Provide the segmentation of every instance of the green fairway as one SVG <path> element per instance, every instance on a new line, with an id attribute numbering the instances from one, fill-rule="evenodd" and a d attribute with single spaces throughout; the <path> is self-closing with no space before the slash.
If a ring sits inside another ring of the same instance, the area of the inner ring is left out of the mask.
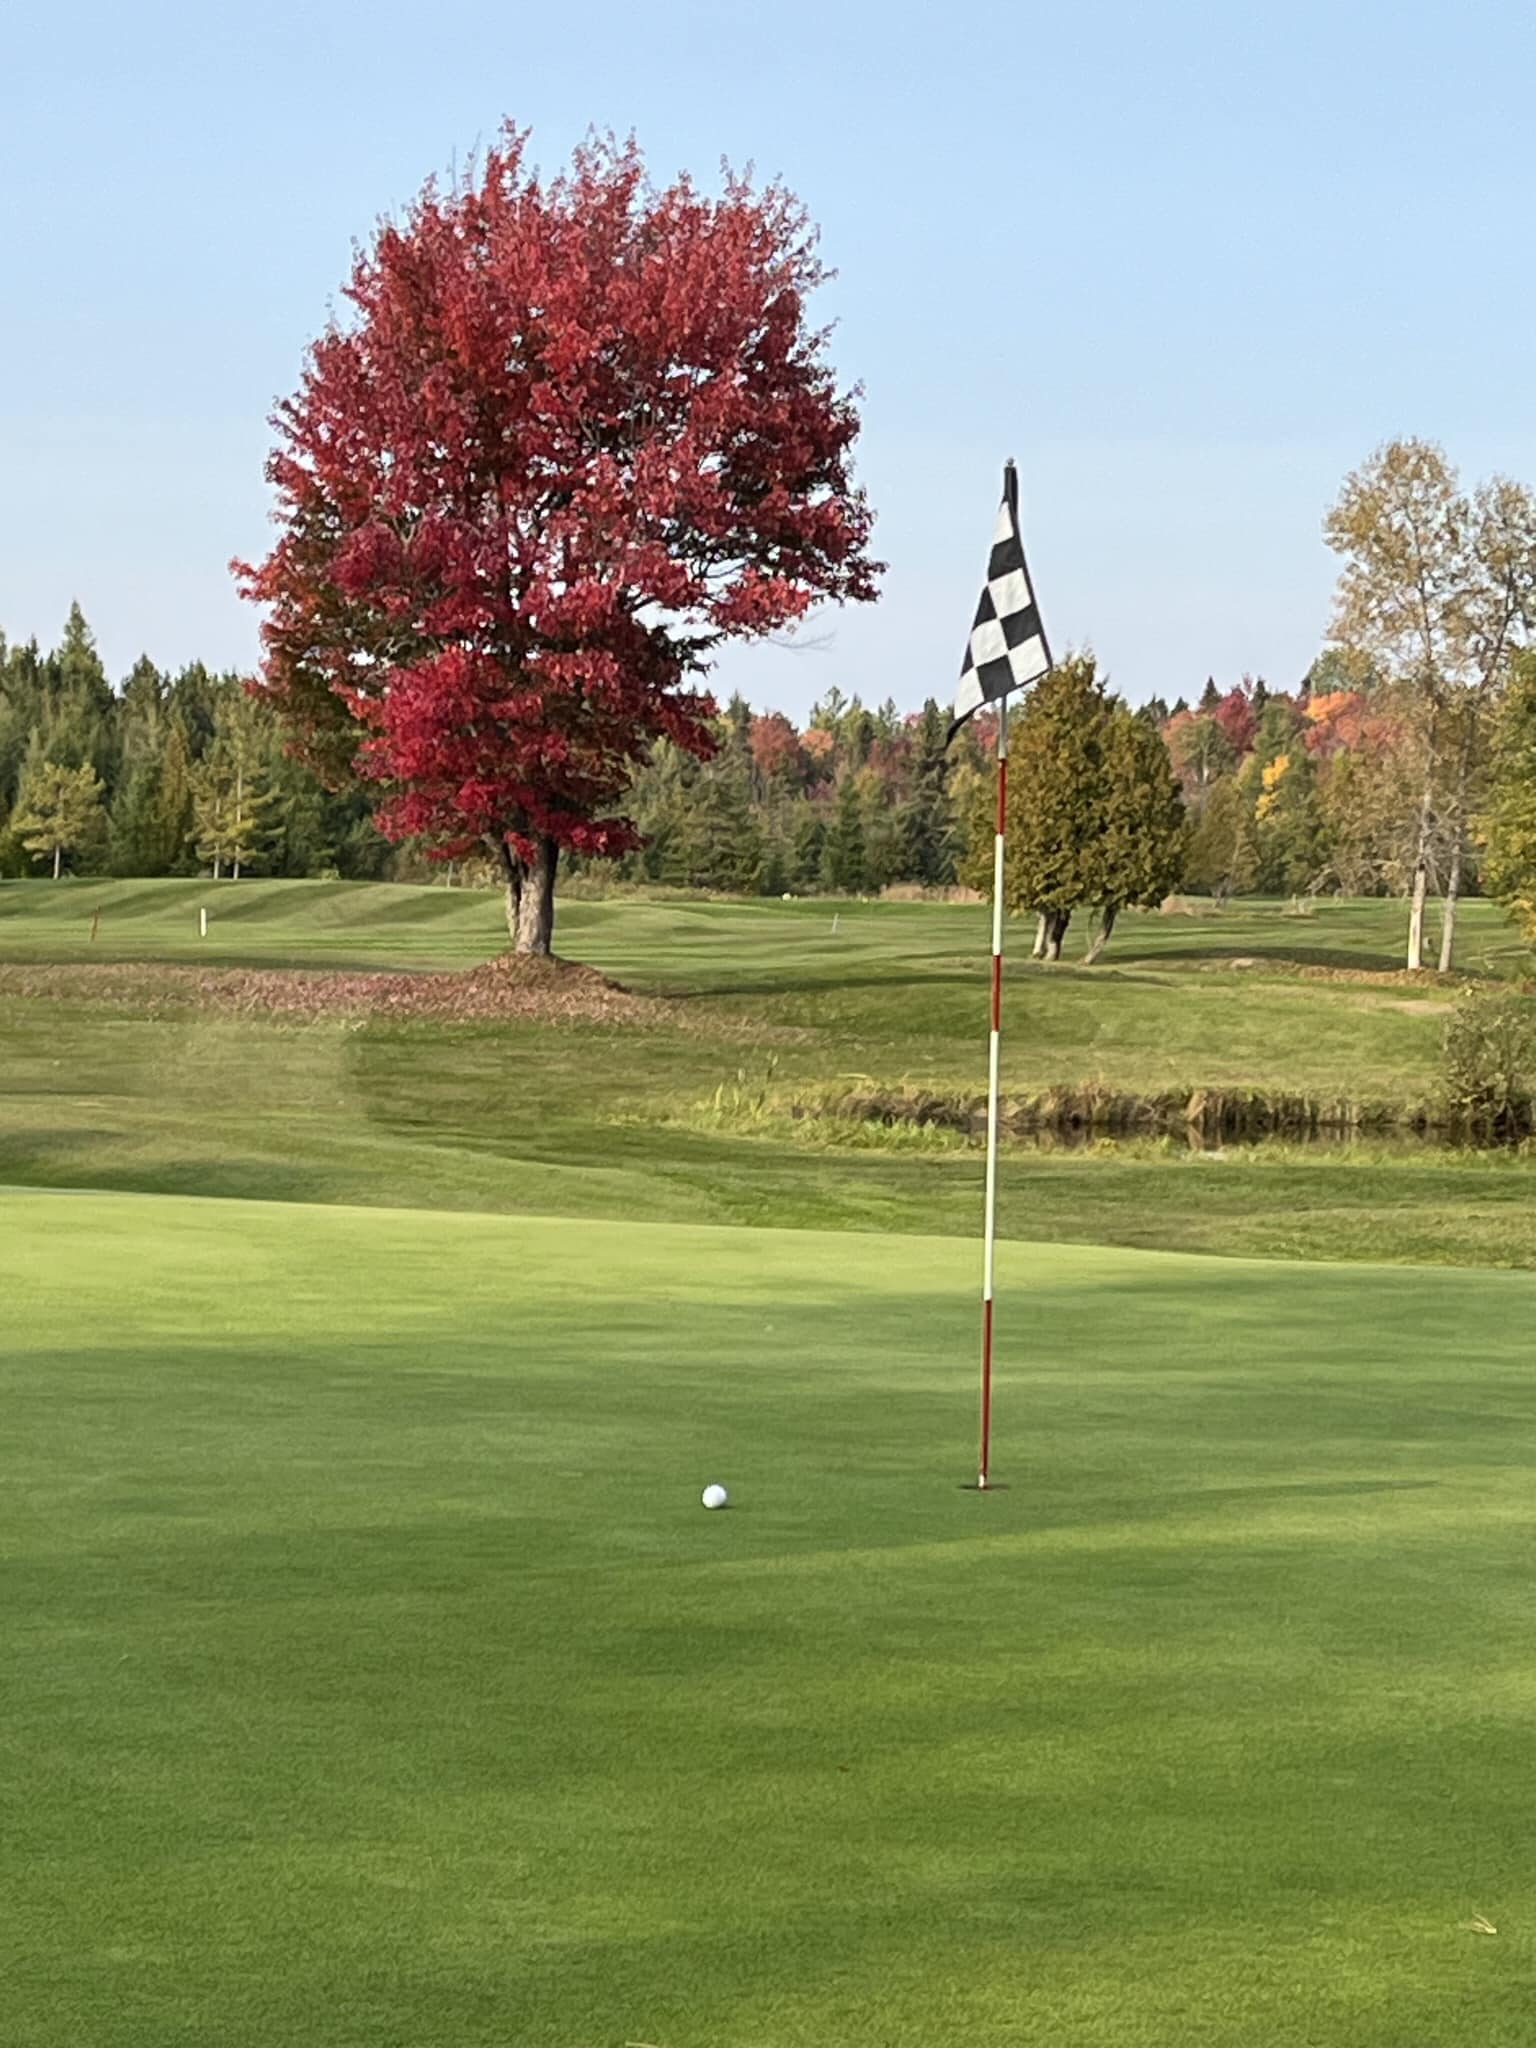
<path id="1" fill-rule="evenodd" d="M 36 961 L 199 960 L 215 965 L 447 968 L 482 960 L 505 941 L 496 898 L 483 892 L 314 882 L 0 884 L 0 1182 L 283 1199 L 973 1235 L 980 1209 L 980 1155 L 927 1133 L 848 1130 L 838 1145 L 782 1107 L 831 1087 L 923 1083 L 979 1091 L 985 1076 L 987 911 L 980 905 L 614 899 L 562 907 L 561 948 L 672 1004 L 642 1028 L 231 1015 L 188 1010 L 158 1015 L 80 983 L 66 997 L 19 994 L 3 980 Z M 1300 918 L 1273 904 L 1241 904 L 1222 914 L 1128 917 L 1101 967 L 1012 968 L 1003 1076 L 1016 1089 L 1087 1083 L 1125 1090 L 1249 1087 L 1415 1100 L 1433 1091 L 1451 986 L 1393 981 L 1402 905 L 1328 902 Z M 1225 1252 L 1515 1265 L 1536 1263 L 1529 1162 L 1518 1157 L 1289 1150 L 1200 1158 L 1176 1144 L 1055 1156 L 1014 1149 L 1002 1175 L 1002 1229 L 1012 1236 Z M 1527 973 L 1531 954 L 1487 903 L 1467 906 L 1465 959 L 1504 974 Z M 206 949 L 195 938 L 198 904 L 215 904 Z"/>
<path id="2" fill-rule="evenodd" d="M 495 1219 L 131 1198 L 0 1198 L 6 1425 L 0 1471 L 9 1610 L 3 1829 L 6 2042 L 18 2048 L 370 2047 L 703 2048 L 1071 2044 L 1071 2048 L 1525 2048 L 1533 1990 L 1530 1751 L 1536 1676 L 1527 1648 L 1536 1420 L 1528 1357 L 1536 1282 L 1518 1275 L 1315 1268 L 1008 1246 L 998 1494 L 970 1494 L 973 1254 L 947 1241 Z M 732 1485 L 732 1512 L 704 1514 L 697 1493 L 712 1478 Z"/>

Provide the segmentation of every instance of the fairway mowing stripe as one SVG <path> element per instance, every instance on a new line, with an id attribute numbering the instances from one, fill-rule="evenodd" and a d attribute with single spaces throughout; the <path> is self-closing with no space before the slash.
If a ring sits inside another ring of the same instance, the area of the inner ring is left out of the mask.
<path id="1" fill-rule="evenodd" d="M 1388 1530 L 1381 1528 L 1381 1506 L 1390 1496 L 1372 1490 L 1367 1513 L 1302 1517 L 1278 1508 L 1171 1522 L 1151 1509 L 1146 1521 L 1128 1519 L 1082 1525 L 1053 1523 L 1017 1531 L 958 1536 L 913 1544 L 777 1553 L 750 1558 L 697 1560 L 699 1567 L 711 1574 L 751 1576 L 784 1572 L 827 1573 L 850 1567 L 875 1571 L 893 1564 L 941 1563 L 960 1550 L 992 1556 L 1136 1553 L 1140 1555 L 1262 1543 L 1292 1546 L 1310 1543 L 1355 1528 L 1372 1539 L 1387 1532 L 1399 1546 L 1404 1540 L 1438 1544 L 1449 1531 L 1501 1529 L 1536 1530 L 1536 1506 L 1492 1511 L 1483 1503 L 1460 1509 L 1439 1506 L 1416 1532 L 1395 1521 Z M 1228 1496 L 1222 1503 L 1228 1511 L 1242 1506 Z"/>
<path id="2" fill-rule="evenodd" d="M 517 1232 L 522 1239 L 531 1231 L 588 1235 L 596 1223 L 606 1232 L 673 1237 L 691 1242 L 733 1240 L 791 1251 L 798 1245 L 818 1240 L 851 1238 L 892 1247 L 903 1289 L 941 1292 L 973 1286 L 974 1239 L 962 1235 L 679 1220 L 570 1216 L 540 1211 L 286 1201 L 241 1195 L 166 1193 L 148 1190 L 0 1183 L 0 1202 L 37 1196 L 64 1196 L 116 1204 L 157 1205 L 192 1217 L 211 1208 L 244 1210 L 265 1222 L 297 1215 L 405 1225 L 431 1224 L 450 1231 Z M 1454 1285 L 1475 1285 L 1481 1294 L 1500 1287 L 1527 1291 L 1536 1286 L 1536 1274 L 1524 1268 L 1442 1265 L 1434 1262 L 1344 1261 L 1238 1256 L 1207 1250 L 1164 1250 L 1099 1242 L 1011 1237 L 999 1241 L 999 1258 L 1029 1262 L 1023 1277 L 1037 1287 L 1040 1260 L 1049 1263 L 1051 1286 L 1115 1294 L 1160 1277 L 1172 1285 L 1193 1269 L 1234 1279 L 1245 1271 L 1268 1276 L 1288 1270 L 1306 1274 L 1313 1286 L 1346 1288 L 1361 1274 L 1399 1279 L 1414 1273 L 1443 1277 Z M 827 1300 L 856 1292 L 889 1291 L 889 1273 L 848 1265 Z M 955 1273 L 915 1271 L 898 1256 L 904 1248 L 920 1248 L 939 1254 Z M 679 1303 L 698 1298 L 720 1301 L 720 1293 L 706 1282 L 690 1288 L 669 1283 L 655 1298 Z M 761 1292 L 770 1277 L 757 1270 L 742 1296 Z M 1118 1271 L 1106 1278 L 1106 1258 Z"/>

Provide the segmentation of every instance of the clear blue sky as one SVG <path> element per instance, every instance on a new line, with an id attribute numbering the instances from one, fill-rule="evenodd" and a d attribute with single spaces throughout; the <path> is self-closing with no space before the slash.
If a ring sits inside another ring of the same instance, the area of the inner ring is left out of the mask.
<path id="1" fill-rule="evenodd" d="M 868 387 L 860 469 L 879 510 L 878 549 L 891 565 L 881 606 L 828 619 L 829 647 L 733 654 L 718 684 L 797 713 L 829 684 L 907 705 L 951 692 L 985 551 L 1003 456 L 1019 458 L 1035 577 L 1055 641 L 1092 645 L 1133 700 L 1255 671 L 1287 685 L 1317 650 L 1333 576 L 1319 518 L 1342 473 L 1391 432 L 1439 437 L 1470 474 L 1497 467 L 1536 480 L 1529 136 L 1536 97 L 1536 13 L 1526 0 L 1302 0 L 1291 6 L 1095 0 L 1053 5 L 782 0 L 756 8 L 677 0 L 529 8 L 486 0 L 213 6 L 157 0 L 14 0 L 1 11 L 0 626 L 50 641 L 78 595 L 115 673 L 144 648 L 164 662 L 251 663 L 256 621 L 233 596 L 224 563 L 265 547 L 264 427 L 371 223 L 512 116 L 534 129 L 534 157 L 551 169 L 590 125 L 636 131 L 655 171 L 710 174 L 722 155 L 785 177 L 823 226 L 839 368 Z"/>

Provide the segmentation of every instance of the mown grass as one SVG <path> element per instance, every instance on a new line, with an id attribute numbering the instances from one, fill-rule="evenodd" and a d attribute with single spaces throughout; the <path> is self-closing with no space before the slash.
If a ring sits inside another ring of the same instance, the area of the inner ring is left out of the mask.
<path id="1" fill-rule="evenodd" d="M 106 1004 L 0 1000 L 0 1181 L 394 1205 L 975 1235 L 982 1170 L 975 1149 L 857 1131 L 794 1128 L 782 1104 L 862 1083 L 977 1089 L 984 1082 L 987 916 L 982 906 L 616 901 L 567 904 L 558 931 L 564 950 L 677 1001 L 676 1024 L 640 1029 L 280 1021 L 195 1013 L 155 1019 Z M 1127 1090 L 1250 1085 L 1355 1098 L 1419 1097 L 1435 1087 L 1447 988 L 1390 979 L 1401 933 L 1401 905 L 1342 903 L 1296 919 L 1276 905 L 1241 905 L 1220 916 L 1131 918 L 1102 968 L 1014 966 L 1009 983 L 1004 1081 L 1020 1091 L 1085 1080 Z M 1002 1229 L 1011 1236 L 1198 1250 L 1521 1265 L 1536 1262 L 1527 1162 L 1439 1152 L 1401 1161 L 1374 1148 L 1228 1155 L 1215 1162 L 1166 1146 L 1059 1156 L 1013 1150 L 1002 1177 Z M 228 963 L 448 967 L 485 957 L 503 942 L 495 898 L 470 891 L 257 882 L 0 885 L 0 960 L 178 957 Z M 1523 977 L 1531 955 L 1488 904 L 1472 904 L 1467 915 L 1467 961 Z M 215 905 L 207 946 L 196 940 L 196 909 Z M 772 1114 L 720 1113 L 763 1100 Z M 1301 966 L 1374 979 L 1328 979 Z"/>
<path id="2" fill-rule="evenodd" d="M 1536 1402 L 1527 1362 L 1536 1283 L 1526 1277 L 1147 1257 L 1117 1251 L 1004 1247 L 998 1493 L 969 1494 L 974 1323 L 970 1249 L 946 1241 L 92 1196 L 0 1198 L 1 1541 L 7 1561 L 6 1766 L 0 1778 L 4 2039 L 17 2048 L 379 2048 L 825 2048 L 835 2042 L 1084 2048 L 1526 2048 L 1535 1957 L 1529 1751 L 1536 1687 L 1526 1646 Z M 697 1492 L 715 1477 L 733 1486 L 732 1512 L 703 1514 Z"/>

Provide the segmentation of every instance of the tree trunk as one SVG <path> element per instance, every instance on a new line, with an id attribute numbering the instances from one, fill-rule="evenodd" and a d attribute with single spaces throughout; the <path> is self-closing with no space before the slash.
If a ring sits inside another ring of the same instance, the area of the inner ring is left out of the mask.
<path id="1" fill-rule="evenodd" d="M 1406 964 L 1410 972 L 1422 967 L 1424 925 L 1428 878 L 1427 866 L 1421 861 L 1415 867 L 1410 905 L 1410 917 Z"/>
<path id="2" fill-rule="evenodd" d="M 1062 947 L 1071 917 L 1071 911 L 1061 912 L 1052 912 L 1048 920 L 1046 958 L 1050 962 L 1060 962 Z"/>
<path id="3" fill-rule="evenodd" d="M 53 878 L 56 882 L 61 876 L 62 846 L 56 844 L 54 852 L 53 867 Z"/>
<path id="4" fill-rule="evenodd" d="M 1443 974 L 1450 970 L 1453 958 L 1455 925 L 1464 860 L 1473 749 L 1473 729 L 1469 710 L 1457 761 L 1450 862 L 1445 898 L 1438 971 Z"/>
<path id="5" fill-rule="evenodd" d="M 1044 912 L 1038 914 L 1036 932 L 1030 958 L 1039 960 L 1045 956 L 1048 932 L 1048 919 Z"/>
<path id="6" fill-rule="evenodd" d="M 523 866 L 504 836 L 485 835 L 485 843 L 500 864 L 504 882 L 504 905 L 509 938 L 516 944 L 523 887 Z M 449 877 L 452 886 L 452 866 L 450 862 Z"/>
<path id="7" fill-rule="evenodd" d="M 1117 906 L 1107 905 L 1102 908 L 1100 926 L 1084 957 L 1084 966 L 1092 965 L 1101 955 L 1108 943 L 1113 931 L 1117 916 Z"/>
<path id="8" fill-rule="evenodd" d="M 1450 971 L 1453 957 L 1455 924 L 1462 872 L 1465 832 L 1462 822 L 1459 818 L 1453 843 L 1445 897 L 1438 970 L 1442 975 Z"/>
<path id="9" fill-rule="evenodd" d="M 1428 736 L 1424 783 L 1419 815 L 1411 898 L 1410 918 L 1406 965 L 1410 972 L 1419 969 L 1423 963 L 1424 925 L 1429 876 L 1431 843 L 1434 819 L 1434 787 L 1439 719 L 1432 718 Z"/>
<path id="10" fill-rule="evenodd" d="M 534 860 L 527 868 L 517 910 L 514 950 L 519 954 L 548 956 L 552 949 L 555 883 L 559 849 L 555 839 L 546 835 L 537 840 Z"/>
<path id="11" fill-rule="evenodd" d="M 222 879 L 222 855 L 216 850 L 213 857 L 213 866 L 212 879 L 217 880 Z"/>

